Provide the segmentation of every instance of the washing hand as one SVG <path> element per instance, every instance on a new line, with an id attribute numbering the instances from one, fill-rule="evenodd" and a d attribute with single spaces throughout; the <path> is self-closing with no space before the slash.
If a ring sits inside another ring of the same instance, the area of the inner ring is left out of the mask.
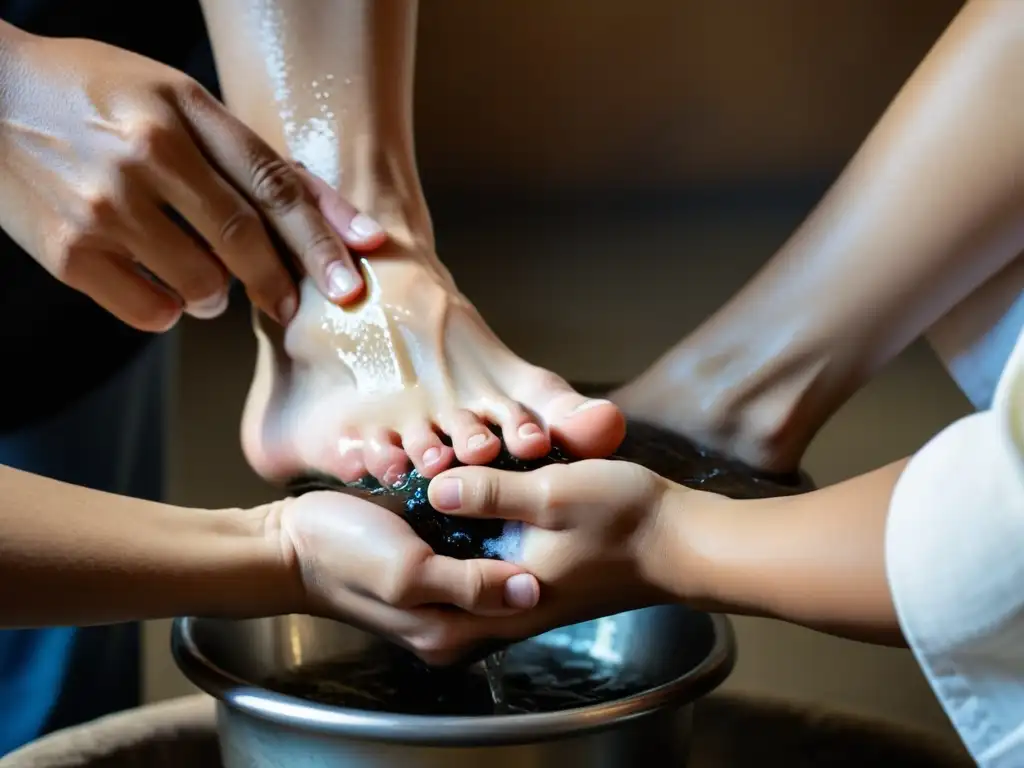
<path id="1" fill-rule="evenodd" d="M 463 467 L 445 472 L 433 480 L 428 492 L 432 506 L 448 514 L 472 517 L 494 517 L 523 523 L 517 565 L 538 578 L 541 597 L 536 607 L 513 615 L 485 617 L 453 615 L 417 651 L 426 661 L 444 663 L 469 652 L 478 644 L 494 640 L 518 640 L 553 628 L 627 610 L 679 600 L 682 596 L 674 593 L 675 575 L 687 566 L 680 560 L 680 508 L 704 508 L 726 501 L 712 494 L 687 490 L 635 464 L 620 461 L 590 460 L 566 465 L 552 465 L 529 473 L 507 472 L 481 467 Z"/>
<path id="2" fill-rule="evenodd" d="M 439 643 L 453 617 L 468 616 L 506 617 L 537 604 L 538 582 L 521 566 L 494 560 L 458 560 L 437 555 L 419 538 L 400 516 L 370 501 L 335 492 L 315 492 L 269 505 L 266 509 L 265 529 L 271 540 L 280 546 L 282 568 L 292 577 L 293 593 L 284 610 L 339 619 L 387 637 L 420 653 Z"/>
<path id="3" fill-rule="evenodd" d="M 94 41 L 35 37 L 0 23 L 0 225 L 49 272 L 136 328 L 155 332 L 169 329 L 184 311 L 201 318 L 215 317 L 227 307 L 229 276 L 240 278 L 256 306 L 282 323 L 291 319 L 298 306 L 298 291 L 272 238 L 273 233 L 329 300 L 342 304 L 363 294 L 364 282 L 345 246 L 371 250 L 386 239 L 379 226 L 347 205 L 332 189 L 279 156 L 192 79 L 178 71 L 138 55 Z"/>

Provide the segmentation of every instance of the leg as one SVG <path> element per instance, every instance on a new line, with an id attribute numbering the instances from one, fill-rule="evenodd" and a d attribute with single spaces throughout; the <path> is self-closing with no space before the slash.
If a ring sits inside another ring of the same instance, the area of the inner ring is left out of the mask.
<path id="1" fill-rule="evenodd" d="M 986 328 L 1011 312 L 1024 284 L 1024 272 L 1012 263 L 1024 249 L 1024 200 L 1020 176 L 1024 167 L 1024 113 L 1017 97 L 1024 71 L 1024 3 L 968 3 L 908 83 L 818 208 L 770 263 L 722 309 L 615 398 L 629 414 L 664 424 L 701 442 L 729 452 L 761 469 L 793 470 L 818 429 L 875 372 L 988 279 L 1015 281 L 987 309 Z M 1004 358 L 1019 330 L 1019 313 L 1002 343 Z"/>
<path id="2" fill-rule="evenodd" d="M 409 460 L 428 477 L 440 472 L 455 458 L 468 463 L 485 463 L 496 458 L 501 444 L 486 425 L 499 426 L 509 452 L 524 459 L 546 455 L 554 439 L 579 456 L 607 456 L 624 436 L 624 419 L 615 406 L 579 396 L 561 378 L 523 362 L 498 340 L 459 290 L 435 254 L 434 238 L 415 163 L 411 120 L 416 8 L 414 0 L 210 0 L 205 6 L 224 94 L 231 108 L 276 148 L 296 158 L 385 226 L 392 240 L 385 254 L 362 260 L 370 289 L 362 305 L 343 310 L 327 302 L 308 281 L 303 284 L 299 314 L 285 331 L 258 316 L 259 362 L 241 426 L 243 446 L 251 465 L 266 478 L 283 479 L 313 468 L 350 481 L 369 473 L 388 483 L 407 470 Z"/>
<path id="3" fill-rule="evenodd" d="M 174 339 L 169 337 L 156 340 L 132 363 L 101 388 L 43 424 L 0 437 L 0 463 L 90 488 L 155 500 L 163 497 L 165 451 L 166 391 Z M 0 631 L 0 755 L 47 732 L 139 705 L 141 695 L 139 632 L 137 624 L 82 628 Z"/>

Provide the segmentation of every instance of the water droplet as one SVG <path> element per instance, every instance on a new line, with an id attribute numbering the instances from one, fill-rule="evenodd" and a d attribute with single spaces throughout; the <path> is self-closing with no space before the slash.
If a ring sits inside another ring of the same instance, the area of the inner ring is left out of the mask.
<path id="1" fill-rule="evenodd" d="M 330 81 L 334 79 L 334 78 L 333 74 L 327 74 L 326 76 L 326 80 Z"/>
<path id="2" fill-rule="evenodd" d="M 315 88 L 318 87 L 318 81 L 314 80 L 311 84 L 311 87 Z"/>

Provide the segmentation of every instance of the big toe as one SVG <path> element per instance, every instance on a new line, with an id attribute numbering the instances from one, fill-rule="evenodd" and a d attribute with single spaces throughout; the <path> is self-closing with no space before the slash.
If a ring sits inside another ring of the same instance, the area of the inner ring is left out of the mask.
<path id="1" fill-rule="evenodd" d="M 621 443 L 626 433 L 626 420 L 620 409 L 609 400 L 589 398 L 568 389 L 553 395 L 544 408 L 539 409 L 556 441 L 577 458 L 602 458 L 612 454 Z"/>

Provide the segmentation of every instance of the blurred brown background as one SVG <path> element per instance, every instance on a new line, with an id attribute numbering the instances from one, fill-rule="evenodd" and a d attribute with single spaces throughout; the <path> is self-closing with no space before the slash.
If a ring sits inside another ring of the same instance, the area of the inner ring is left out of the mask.
<path id="1" fill-rule="evenodd" d="M 417 94 L 417 137 L 422 170 L 433 183 L 464 185 L 490 184 L 543 189 L 551 185 L 616 189 L 774 181 L 832 172 L 843 164 L 960 7 L 960 0 L 425 0 L 421 2 Z"/>

